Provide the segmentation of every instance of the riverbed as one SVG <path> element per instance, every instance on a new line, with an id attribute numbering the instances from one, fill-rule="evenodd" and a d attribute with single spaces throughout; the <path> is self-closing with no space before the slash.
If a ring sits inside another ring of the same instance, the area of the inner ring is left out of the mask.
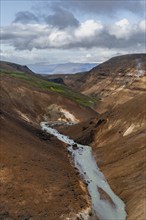
<path id="1" fill-rule="evenodd" d="M 92 204 L 93 216 L 97 217 L 102 220 L 125 220 L 127 215 L 125 209 L 125 205 L 123 201 L 113 192 L 105 178 L 103 174 L 98 167 L 95 160 L 93 156 L 92 149 L 90 146 L 82 145 L 77 143 L 73 140 L 69 138 L 69 137 L 59 133 L 55 128 L 49 127 L 49 124 L 45 122 L 41 122 L 40 125 L 42 129 L 43 130 L 50 134 L 55 136 L 58 139 L 63 142 L 67 144 L 68 146 L 67 148 L 72 157 L 74 162 L 74 166 L 78 169 L 81 176 L 84 180 L 86 183 L 89 194 L 91 198 Z"/>

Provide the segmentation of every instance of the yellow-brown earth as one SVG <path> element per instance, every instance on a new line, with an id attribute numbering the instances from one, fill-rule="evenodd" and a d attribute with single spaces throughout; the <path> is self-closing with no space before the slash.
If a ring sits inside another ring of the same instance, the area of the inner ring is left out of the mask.
<path id="1" fill-rule="evenodd" d="M 145 118 L 146 112 L 145 63 L 140 67 L 134 68 L 135 60 L 139 60 L 142 56 L 141 60 L 145 60 L 145 55 L 129 57 L 129 60 L 123 61 L 124 71 L 120 65 L 120 61 L 111 60 L 113 65 L 109 74 L 96 75 L 99 70 L 109 69 L 109 63 L 102 67 L 104 69 L 96 68 L 89 73 L 85 73 L 84 78 L 84 86 L 82 79 L 78 84 L 74 85 L 74 88 L 78 85 L 79 90 L 85 94 L 93 96 L 99 99 L 94 110 L 99 111 L 101 115 L 97 114 L 93 109 L 81 105 L 63 96 L 56 92 L 47 91 L 34 87 L 29 86 L 25 81 L 17 78 L 2 75 L 1 80 L 1 177 L 1 188 L 2 194 L 1 198 L 0 215 L 0 219 L 41 219 L 52 220 L 65 219 L 69 216 L 72 220 L 78 212 L 89 207 L 90 203 L 87 191 L 79 176 L 70 163 L 66 150 L 66 146 L 52 137 L 45 134 L 40 131 L 39 124 L 40 120 L 58 120 L 61 116 L 59 111 L 62 108 L 66 110 L 79 120 L 77 124 L 69 127 L 64 126 L 56 128 L 61 132 L 70 136 L 80 143 L 91 145 L 98 165 L 114 191 L 126 204 L 127 220 L 144 220 L 146 216 L 145 209 L 145 200 L 146 178 L 145 168 L 146 160 L 145 153 L 146 135 Z"/>

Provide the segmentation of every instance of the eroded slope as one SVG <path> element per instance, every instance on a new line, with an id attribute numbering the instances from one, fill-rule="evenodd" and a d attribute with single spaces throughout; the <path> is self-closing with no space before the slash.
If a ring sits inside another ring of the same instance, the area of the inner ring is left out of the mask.
<path id="1" fill-rule="evenodd" d="M 95 138 L 93 144 L 95 155 L 97 162 L 107 178 L 113 189 L 125 202 L 128 215 L 127 219 L 132 220 L 140 219 L 140 220 L 145 218 L 145 189 L 146 185 L 145 178 L 146 178 L 144 170 L 145 170 L 146 159 L 145 155 L 146 133 L 146 123 L 145 118 L 146 112 L 146 108 L 145 104 L 146 98 L 145 94 L 139 95 L 121 106 L 118 107 L 112 112 L 107 116 L 106 122 L 101 127 L 96 129 L 95 134 Z"/>
<path id="2" fill-rule="evenodd" d="M 145 118 L 146 112 L 146 94 L 140 94 L 125 103 L 118 106 L 114 109 L 103 114 L 96 119 L 92 118 L 91 120 L 75 125 L 67 130 L 63 128 L 59 130 L 65 134 L 70 136 L 78 142 L 84 144 L 88 144 L 92 145 L 95 158 L 98 165 L 101 170 L 104 174 L 114 192 L 125 202 L 126 206 L 127 216 L 127 220 L 143 220 L 145 217 L 145 193 L 146 181 L 145 169 L 146 159 L 145 155 L 146 137 L 146 122 Z"/>
<path id="3" fill-rule="evenodd" d="M 2 219 L 34 219 L 38 220 L 42 219 L 47 220 L 66 219 L 67 217 L 76 216 L 77 213 L 88 207 L 88 199 L 85 192 L 83 190 L 80 185 L 78 177 L 70 163 L 69 159 L 67 155 L 65 146 L 60 142 L 47 136 L 35 128 L 25 124 L 21 121 L 11 117 L 9 114 L 2 113 L 0 118 L 1 126 L 1 169 L 0 174 L 1 178 L 0 217 Z"/>

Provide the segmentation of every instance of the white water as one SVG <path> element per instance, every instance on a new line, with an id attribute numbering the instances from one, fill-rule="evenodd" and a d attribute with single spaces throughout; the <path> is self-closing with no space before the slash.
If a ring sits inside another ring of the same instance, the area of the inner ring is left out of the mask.
<path id="1" fill-rule="evenodd" d="M 57 130 L 52 128 L 48 126 L 46 122 L 41 122 L 41 129 L 55 136 L 61 141 L 69 145 L 68 150 L 71 154 L 73 158 L 76 169 L 77 168 L 87 184 L 88 191 L 91 197 L 92 203 L 92 207 L 96 216 L 100 218 L 98 219 L 105 220 L 125 220 L 126 218 L 125 205 L 123 201 L 117 196 L 114 193 L 111 189 L 104 176 L 102 172 L 100 171 L 92 154 L 92 148 L 89 146 L 81 145 L 76 143 L 71 139 L 67 136 L 60 134 Z M 112 204 L 109 200 L 107 200 L 101 197 L 100 193 L 98 190 L 99 188 L 103 190 L 108 196 L 112 200 Z M 77 147 L 72 145 L 77 144 Z"/>

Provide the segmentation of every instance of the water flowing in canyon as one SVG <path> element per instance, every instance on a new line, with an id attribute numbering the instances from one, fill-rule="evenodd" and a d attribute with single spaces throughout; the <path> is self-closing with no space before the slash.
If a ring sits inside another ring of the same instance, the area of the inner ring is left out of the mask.
<path id="1" fill-rule="evenodd" d="M 103 174 L 98 167 L 92 153 L 92 148 L 89 146 L 82 145 L 77 143 L 73 140 L 69 138 L 69 137 L 59 133 L 57 130 L 49 126 L 49 124 L 45 122 L 41 122 L 41 128 L 48 133 L 55 136 L 58 139 L 68 145 L 68 151 L 71 155 L 73 159 L 74 163 L 74 166 L 78 169 L 80 174 L 84 180 L 86 182 L 88 191 L 91 198 L 93 214 L 102 220 L 125 220 L 127 215 L 125 209 L 125 205 L 123 201 L 113 192 L 105 178 Z"/>

